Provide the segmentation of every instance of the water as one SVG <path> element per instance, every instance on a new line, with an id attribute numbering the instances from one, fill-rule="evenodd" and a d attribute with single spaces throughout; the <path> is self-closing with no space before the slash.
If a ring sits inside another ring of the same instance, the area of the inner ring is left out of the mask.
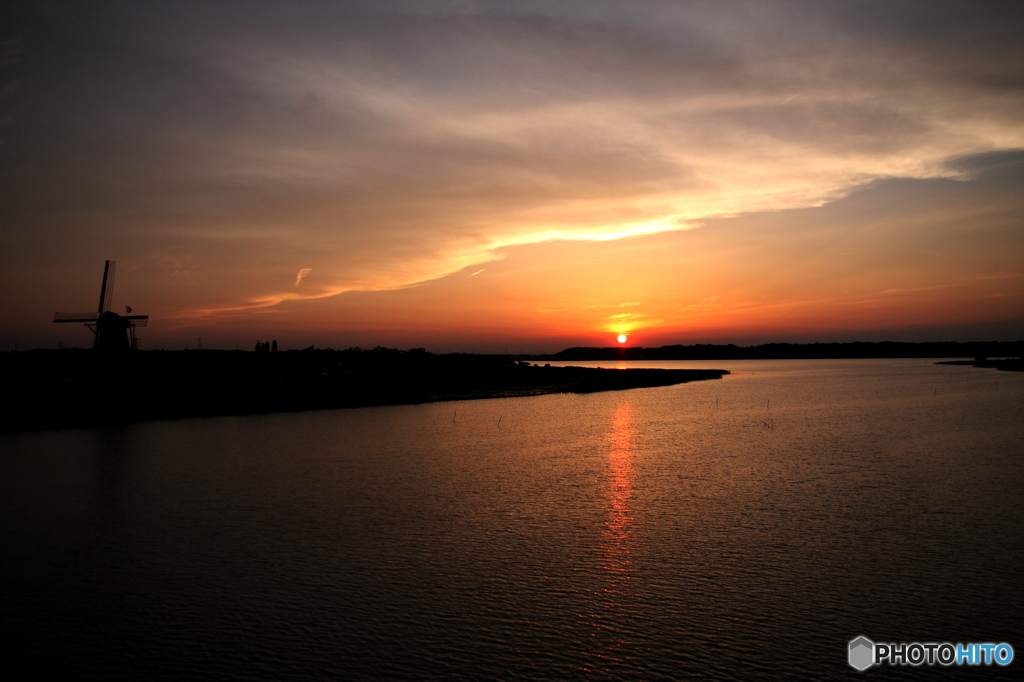
<path id="1" fill-rule="evenodd" d="M 77 678 L 134 679 L 822 679 L 856 674 L 846 663 L 846 642 L 861 634 L 877 641 L 1009 642 L 1024 656 L 1024 539 L 1024 374 L 935 365 L 929 360 L 666 362 L 660 366 L 724 367 L 736 373 L 722 380 L 629 391 L 167 422 L 0 437 L 0 517 L 3 615 L 8 659 Z M 968 671 L 927 666 L 888 670 L 898 676 L 947 676 Z M 1017 662 L 985 673 L 1013 675 Z"/>

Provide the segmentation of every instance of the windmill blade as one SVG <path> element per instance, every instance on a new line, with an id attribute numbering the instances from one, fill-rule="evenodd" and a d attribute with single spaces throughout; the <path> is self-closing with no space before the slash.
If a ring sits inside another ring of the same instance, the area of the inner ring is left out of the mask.
<path id="1" fill-rule="evenodd" d="M 105 265 L 103 279 L 101 285 L 101 290 L 99 303 L 98 314 L 108 311 L 112 302 L 115 271 L 115 261 L 111 260 L 106 260 Z"/>
<path id="2" fill-rule="evenodd" d="M 95 322 L 98 317 L 98 313 L 65 313 L 55 312 L 53 322 Z"/>

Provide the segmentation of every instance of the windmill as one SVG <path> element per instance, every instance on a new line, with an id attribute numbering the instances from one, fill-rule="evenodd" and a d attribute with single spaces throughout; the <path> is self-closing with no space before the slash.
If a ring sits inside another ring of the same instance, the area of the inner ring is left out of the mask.
<path id="1" fill-rule="evenodd" d="M 129 315 L 131 308 L 126 308 L 126 315 L 119 315 L 109 310 L 113 295 L 115 261 L 107 260 L 105 264 L 98 309 L 96 313 L 55 313 L 53 323 L 75 322 L 84 324 L 94 333 L 94 348 L 101 351 L 120 352 L 137 349 L 135 330 L 137 326 L 143 327 L 147 325 L 148 315 Z"/>

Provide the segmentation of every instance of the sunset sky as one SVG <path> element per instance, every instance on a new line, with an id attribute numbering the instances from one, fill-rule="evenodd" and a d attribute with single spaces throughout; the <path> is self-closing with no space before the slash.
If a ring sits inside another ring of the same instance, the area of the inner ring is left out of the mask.
<path id="1" fill-rule="evenodd" d="M 418 1 L 250 2 L 14 2 L 0 13 L 0 264 L 3 286 L 0 349 L 89 345 L 84 326 L 51 324 L 53 312 L 94 310 L 105 258 L 118 261 L 113 310 L 150 314 L 142 348 L 251 348 L 257 339 L 277 339 L 283 347 L 422 346 L 432 350 L 549 352 L 576 345 L 610 346 L 624 332 L 630 345 L 835 341 L 1016 340 L 1024 338 L 1024 26 L 1019 2 L 890 2 Z"/>

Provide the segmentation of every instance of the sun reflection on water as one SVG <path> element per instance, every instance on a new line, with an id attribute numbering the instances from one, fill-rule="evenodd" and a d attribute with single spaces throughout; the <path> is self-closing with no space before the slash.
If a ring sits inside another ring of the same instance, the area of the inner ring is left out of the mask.
<path id="1" fill-rule="evenodd" d="M 609 515 L 602 535 L 603 553 L 602 567 L 606 576 L 618 582 L 627 580 L 632 564 L 629 540 L 632 518 L 630 504 L 633 491 L 633 442 L 634 434 L 632 405 L 624 403 L 617 408 L 612 420 L 612 428 L 609 436 L 610 444 L 608 478 L 609 488 Z"/>
<path id="2" fill-rule="evenodd" d="M 616 408 L 611 421 L 611 429 L 608 435 L 609 445 L 607 474 L 608 504 L 607 514 L 600 538 L 598 566 L 601 581 L 595 591 L 596 604 L 592 624 L 598 630 L 593 634 L 600 642 L 596 655 L 605 664 L 621 661 L 630 657 L 628 651 L 631 643 L 625 629 L 632 593 L 630 582 L 634 571 L 633 551 L 630 540 L 634 520 L 632 506 L 634 470 L 633 465 L 633 443 L 635 435 L 633 408 L 630 403 L 622 403 Z"/>

